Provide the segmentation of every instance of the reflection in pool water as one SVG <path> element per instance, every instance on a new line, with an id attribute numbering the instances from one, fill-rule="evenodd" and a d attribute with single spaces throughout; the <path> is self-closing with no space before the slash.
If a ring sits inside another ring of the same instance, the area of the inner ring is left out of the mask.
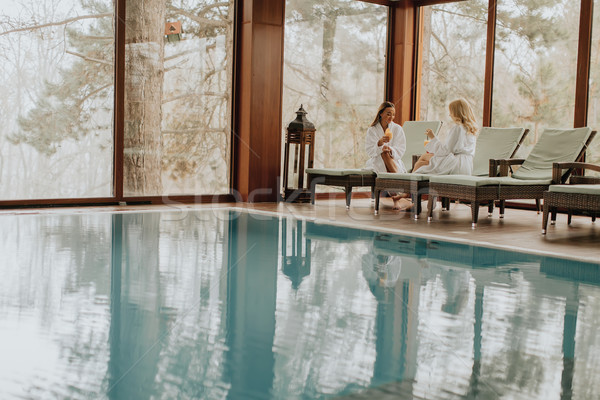
<path id="1" fill-rule="evenodd" d="M 600 390 L 592 383 L 600 378 L 600 339 L 595 335 L 600 319 L 600 265 L 394 235 L 236 211 L 214 210 L 191 213 L 164 213 L 1 216 L 0 273 L 0 398 L 217 399 L 295 399 L 343 397 L 372 398 L 393 392 L 398 398 L 458 399 L 467 398 L 599 398 Z"/>

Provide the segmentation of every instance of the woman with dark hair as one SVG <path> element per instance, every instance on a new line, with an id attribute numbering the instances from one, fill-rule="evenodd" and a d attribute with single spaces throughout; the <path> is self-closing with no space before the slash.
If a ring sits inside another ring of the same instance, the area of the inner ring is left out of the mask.
<path id="1" fill-rule="evenodd" d="M 365 145 L 366 152 L 369 157 L 366 167 L 377 172 L 403 173 L 407 171 L 401 159 L 406 149 L 406 138 L 403 130 L 401 126 L 393 122 L 395 115 L 395 107 L 393 103 L 386 101 L 380 105 L 375 118 L 373 122 L 367 131 Z M 403 198 L 408 196 L 404 194 L 397 195 L 393 193 L 392 198 L 394 201 L 394 209 L 403 209 L 413 204 L 408 200 Z"/>

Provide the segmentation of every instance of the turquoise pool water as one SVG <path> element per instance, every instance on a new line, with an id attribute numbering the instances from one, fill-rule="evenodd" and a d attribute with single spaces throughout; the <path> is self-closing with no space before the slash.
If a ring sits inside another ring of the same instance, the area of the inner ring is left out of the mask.
<path id="1" fill-rule="evenodd" d="M 600 399 L 600 335 L 600 265 L 387 234 L 234 210 L 209 210 L 193 212 L 0 216 L 0 399 L 260 399 L 377 398 L 391 393 L 401 399 L 565 399 Z"/>

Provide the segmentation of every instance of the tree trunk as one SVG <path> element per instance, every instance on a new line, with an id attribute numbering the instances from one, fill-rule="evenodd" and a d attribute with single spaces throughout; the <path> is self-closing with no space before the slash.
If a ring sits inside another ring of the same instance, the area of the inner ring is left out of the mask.
<path id="1" fill-rule="evenodd" d="M 323 22 L 322 53 L 322 72 L 320 86 L 320 92 L 324 101 L 328 101 L 328 94 L 330 89 L 332 69 L 332 61 L 334 49 L 334 43 L 337 24 L 337 16 L 334 11 L 331 12 L 329 12 Z"/>
<path id="2" fill-rule="evenodd" d="M 430 7 L 422 7 L 424 15 L 423 20 L 423 25 L 421 55 L 421 61 L 422 65 L 421 74 L 421 79 L 420 96 L 421 100 L 419 114 L 416 118 L 422 120 L 433 119 L 428 114 L 428 102 L 429 96 L 430 74 L 431 70 L 430 59 L 431 24 L 432 16 L 432 11 Z"/>
<path id="3" fill-rule="evenodd" d="M 161 121 L 162 117 L 161 106 L 164 69 L 164 29 L 166 10 L 166 0 L 129 0 L 126 4 L 126 27 L 125 104 L 124 160 L 124 194 L 127 196 L 162 195 L 161 169 L 162 149 Z"/>

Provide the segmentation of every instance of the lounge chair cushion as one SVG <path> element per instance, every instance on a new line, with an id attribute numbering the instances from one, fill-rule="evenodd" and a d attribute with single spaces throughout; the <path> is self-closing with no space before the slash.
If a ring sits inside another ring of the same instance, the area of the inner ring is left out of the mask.
<path id="1" fill-rule="evenodd" d="M 551 185 L 548 190 L 551 192 L 570 193 L 583 194 L 600 195 L 600 184 L 576 184 L 572 185 Z"/>
<path id="2" fill-rule="evenodd" d="M 552 164 L 556 162 L 573 162 L 575 157 L 580 153 L 584 146 L 592 131 L 589 127 L 573 129 L 545 129 L 540 138 L 521 167 L 513 174 L 513 178 L 525 180 L 548 179 L 552 179 Z"/>
<path id="3" fill-rule="evenodd" d="M 437 183 L 459 185 L 472 186 L 477 187 L 479 186 L 496 185 L 498 184 L 497 178 L 491 177 L 483 177 L 467 175 L 431 175 L 430 179 L 430 183 Z"/>
<path id="4" fill-rule="evenodd" d="M 401 158 L 406 168 L 410 171 L 412 164 L 412 155 L 419 155 L 425 152 L 424 147 L 424 140 L 426 139 L 425 130 L 430 129 L 437 135 L 442 125 L 442 121 L 405 121 L 402 127 L 406 137 L 406 149 L 404 154 Z"/>
<path id="5" fill-rule="evenodd" d="M 542 185 L 550 185 L 553 181 L 550 179 L 517 179 L 510 177 L 495 177 L 495 182 L 501 186 L 521 186 Z"/>
<path id="6" fill-rule="evenodd" d="M 410 181 L 428 181 L 432 175 L 427 174 L 405 173 L 389 173 L 377 173 L 377 178 L 388 179 L 394 179 Z"/>
<path id="7" fill-rule="evenodd" d="M 488 176 L 489 172 L 489 159 L 508 159 L 513 154 L 521 139 L 525 130 L 524 128 L 498 128 L 482 127 L 477 139 L 475 155 L 473 161 L 473 170 L 472 175 L 477 176 Z"/>
<path id="8" fill-rule="evenodd" d="M 307 174 L 321 175 L 334 176 L 362 175 L 369 175 L 367 176 L 375 175 L 374 171 L 370 169 L 345 169 L 321 168 L 323 169 L 315 168 L 309 168 L 305 170 Z"/>

